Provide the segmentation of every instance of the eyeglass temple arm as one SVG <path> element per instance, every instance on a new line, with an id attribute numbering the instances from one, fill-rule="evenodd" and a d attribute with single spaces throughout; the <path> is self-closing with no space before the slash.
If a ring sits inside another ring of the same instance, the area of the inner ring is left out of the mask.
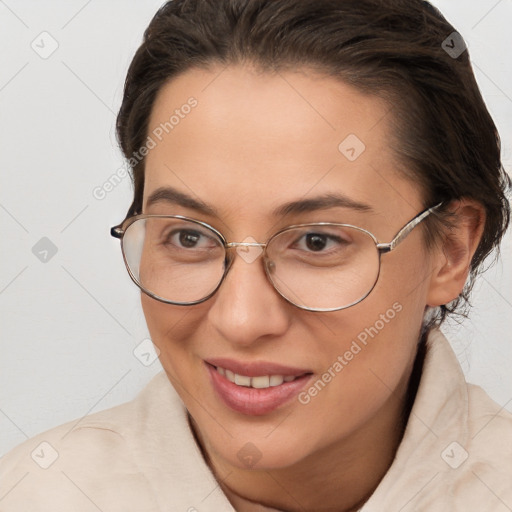
<path id="1" fill-rule="evenodd" d="M 387 243 L 383 243 L 377 244 L 377 247 L 381 253 L 386 253 L 391 251 L 395 249 L 407 236 L 413 229 L 427 217 L 441 206 L 443 204 L 442 202 L 424 211 L 414 218 L 401 229 L 400 229 L 391 242 Z"/>

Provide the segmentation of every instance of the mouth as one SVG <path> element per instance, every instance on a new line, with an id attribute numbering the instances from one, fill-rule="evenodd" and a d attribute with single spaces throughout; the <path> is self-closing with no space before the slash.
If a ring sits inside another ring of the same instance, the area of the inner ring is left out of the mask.
<path id="1" fill-rule="evenodd" d="M 274 364 L 264 363 L 245 364 L 229 360 L 205 361 L 206 368 L 209 373 L 211 383 L 217 395 L 223 403 L 233 410 L 246 415 L 262 415 L 267 414 L 282 406 L 296 396 L 312 377 L 313 373 L 308 370 L 292 368 Z"/>

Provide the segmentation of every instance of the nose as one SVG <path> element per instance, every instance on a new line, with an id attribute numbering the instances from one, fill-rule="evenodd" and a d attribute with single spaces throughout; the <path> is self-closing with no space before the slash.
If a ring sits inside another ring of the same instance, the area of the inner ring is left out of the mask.
<path id="1" fill-rule="evenodd" d="M 241 247 L 237 252 L 233 251 L 231 263 L 223 282 L 213 298 L 212 304 L 208 311 L 208 320 L 224 339 L 237 346 L 249 346 L 265 337 L 276 337 L 284 334 L 289 326 L 293 306 L 280 296 L 266 276 L 263 264 L 263 258 L 261 254 L 249 256 Z"/>

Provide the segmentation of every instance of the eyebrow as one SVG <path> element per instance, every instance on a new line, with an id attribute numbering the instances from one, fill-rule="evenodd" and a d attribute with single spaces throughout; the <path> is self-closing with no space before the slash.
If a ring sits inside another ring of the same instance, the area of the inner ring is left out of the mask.
<path id="1" fill-rule="evenodd" d="M 374 212 L 373 208 L 369 205 L 354 200 L 342 194 L 329 193 L 310 198 L 297 200 L 285 203 L 279 206 L 272 211 L 272 217 L 282 217 L 293 214 L 297 214 L 310 212 L 337 207 L 345 208 L 363 212 Z M 147 200 L 146 207 L 153 205 L 160 202 L 164 202 L 195 210 L 200 213 L 210 216 L 220 218 L 219 213 L 214 207 L 209 205 L 202 201 L 171 187 L 160 187 L 150 194 Z"/>

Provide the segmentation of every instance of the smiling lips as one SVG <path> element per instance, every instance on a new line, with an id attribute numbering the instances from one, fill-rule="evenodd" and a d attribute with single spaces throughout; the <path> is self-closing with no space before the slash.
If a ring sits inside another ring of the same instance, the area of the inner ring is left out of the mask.
<path id="1" fill-rule="evenodd" d="M 236 411 L 248 415 L 261 415 L 266 414 L 276 409 L 297 394 L 310 378 L 312 374 L 311 370 L 288 367 L 272 363 L 241 363 L 237 361 L 226 359 L 211 359 L 205 362 L 213 387 L 224 403 Z"/>

